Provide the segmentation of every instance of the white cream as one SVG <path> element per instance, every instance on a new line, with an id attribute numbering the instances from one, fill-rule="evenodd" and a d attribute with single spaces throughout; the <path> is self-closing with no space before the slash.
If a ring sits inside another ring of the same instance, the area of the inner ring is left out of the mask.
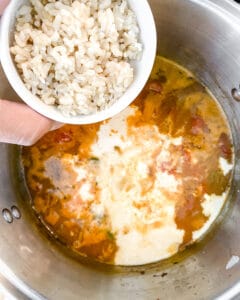
<path id="1" fill-rule="evenodd" d="M 95 195 L 90 191 L 91 189 L 91 184 L 88 182 L 84 183 L 83 183 L 79 189 L 79 194 L 82 200 L 85 201 L 89 201 L 93 199 Z"/>
<path id="2" fill-rule="evenodd" d="M 223 173 L 225 177 L 233 168 L 233 164 L 230 163 L 225 159 L 221 157 L 219 159 L 219 163 L 220 167 L 223 172 Z"/>
<path id="3" fill-rule="evenodd" d="M 202 228 L 194 232 L 193 233 L 193 241 L 200 239 L 208 230 L 215 220 L 220 213 L 226 200 L 227 192 L 226 192 L 219 196 L 218 196 L 214 194 L 210 195 L 206 194 L 204 196 L 204 200 L 201 205 L 202 205 L 204 215 L 209 218 L 208 219 L 207 221 Z"/>
<path id="4" fill-rule="evenodd" d="M 164 228 L 152 230 L 147 234 L 144 235 L 139 232 L 135 230 L 131 230 L 129 234 L 124 235 L 120 233 L 117 237 L 117 241 L 119 249 L 116 255 L 115 259 L 115 263 L 121 265 L 134 265 L 145 264 L 169 257 L 170 256 L 178 251 L 179 244 L 181 244 L 184 235 L 184 231 L 177 229 L 175 224 L 171 223 L 170 224 L 166 224 Z"/>
<path id="5" fill-rule="evenodd" d="M 114 151 L 114 147 L 117 146 L 123 149 L 128 145 L 128 141 L 122 139 L 126 138 L 127 130 L 126 118 L 130 115 L 135 111 L 133 107 L 127 107 L 124 111 L 113 118 L 112 118 L 105 124 L 101 126 L 99 131 L 98 132 L 98 141 L 94 144 L 92 146 L 92 155 L 98 157 L 105 153 L 110 153 L 108 152 Z"/>
<path id="6" fill-rule="evenodd" d="M 78 180 L 90 179 L 80 187 L 78 193 L 84 201 L 94 201 L 91 205 L 91 212 L 100 220 L 105 214 L 110 217 L 111 231 L 115 237 L 118 248 L 114 263 L 120 265 L 139 265 L 154 262 L 169 257 L 178 252 L 179 246 L 183 243 L 184 231 L 177 228 L 175 217 L 176 202 L 173 197 L 184 189 L 183 181 L 164 169 L 165 165 L 170 168 L 172 164 L 177 164 L 177 168 L 181 171 L 182 165 L 181 156 L 172 150 L 172 145 L 180 147 L 183 141 L 182 137 L 172 138 L 166 135 L 160 134 L 157 127 L 148 125 L 135 128 L 131 128 L 132 134 L 128 135 L 126 119 L 135 112 L 134 108 L 128 107 L 127 109 L 101 126 L 98 133 L 98 140 L 91 146 L 92 155 L 98 157 L 97 166 L 94 174 L 85 166 L 78 167 L 74 166 L 74 170 L 78 173 Z M 200 230 L 194 232 L 192 241 L 199 239 L 207 231 L 222 209 L 226 198 L 226 192 L 219 196 L 205 194 L 202 205 L 204 214 L 209 219 Z M 96 180 L 100 193 L 96 204 L 90 190 L 92 176 L 96 176 Z M 228 164 L 226 160 L 220 159 L 219 163 L 225 175 L 232 169 L 232 165 Z"/>
<path id="7" fill-rule="evenodd" d="M 99 158 L 99 171 L 97 180 L 101 191 L 100 200 L 109 216 L 110 216 L 112 231 L 115 234 L 118 250 L 115 256 L 115 264 L 124 265 L 138 265 L 153 262 L 170 256 L 178 251 L 179 245 L 183 242 L 184 231 L 178 229 L 175 223 L 175 203 L 166 197 L 162 191 L 170 190 L 173 192 L 177 191 L 178 186 L 178 182 L 172 174 L 157 172 L 156 177 L 152 183 L 149 175 L 151 167 L 158 167 L 154 165 L 171 159 L 171 155 L 168 148 L 172 145 L 181 145 L 182 138 L 172 139 L 159 133 L 157 127 L 153 126 L 145 126 L 134 129 L 133 127 L 134 134 L 127 136 L 126 118 L 135 111 L 130 107 L 121 114 L 101 126 L 98 135 L 98 140 L 92 147 L 92 153 Z M 163 225 L 159 228 L 153 228 L 155 222 L 159 222 Z M 119 152 L 115 150 L 114 146 L 119 146 L 123 151 Z M 145 207 L 138 208 L 145 202 L 149 204 Z M 159 152 L 154 163 L 153 156 Z M 143 229 L 142 232 L 139 227 Z"/>

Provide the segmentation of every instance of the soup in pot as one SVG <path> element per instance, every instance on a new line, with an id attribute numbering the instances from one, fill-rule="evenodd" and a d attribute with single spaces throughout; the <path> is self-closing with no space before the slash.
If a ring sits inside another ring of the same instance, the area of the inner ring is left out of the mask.
<path id="1" fill-rule="evenodd" d="M 203 237 L 217 218 L 227 198 L 231 180 L 234 159 L 231 134 L 225 117 L 220 107 L 209 91 L 195 79 L 192 74 L 178 65 L 164 58 L 158 56 L 150 78 L 140 95 L 130 106 L 113 118 L 97 124 L 75 126 L 67 125 L 46 135 L 33 146 L 22 148 L 22 157 L 25 173 L 26 182 L 32 198 L 32 207 L 48 232 L 72 250 L 82 255 L 101 262 L 117 265 L 140 265 L 155 262 L 170 257 Z"/>

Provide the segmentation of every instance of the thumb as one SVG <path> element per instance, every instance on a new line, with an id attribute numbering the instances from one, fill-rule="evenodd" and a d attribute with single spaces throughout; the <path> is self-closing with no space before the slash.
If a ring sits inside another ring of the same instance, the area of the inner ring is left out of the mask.
<path id="1" fill-rule="evenodd" d="M 62 125 L 39 114 L 26 105 L 21 103 L 17 103 L 9 101 L 4 100 L 0 100 L 0 142 L 16 144 L 23 145 L 30 145 L 35 143 L 39 139 L 46 133 L 51 130 L 56 129 Z"/>
<path id="2" fill-rule="evenodd" d="M 3 14 L 5 8 L 6 8 L 10 1 L 11 0 L 0 0 L 0 15 L 2 15 L 2 12 Z"/>

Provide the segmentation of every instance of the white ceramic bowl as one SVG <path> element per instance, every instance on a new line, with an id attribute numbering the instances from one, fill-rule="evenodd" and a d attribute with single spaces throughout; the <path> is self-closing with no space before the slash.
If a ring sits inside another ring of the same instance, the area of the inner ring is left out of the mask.
<path id="1" fill-rule="evenodd" d="M 17 71 L 10 52 L 10 48 L 14 29 L 16 12 L 23 4 L 29 2 L 26 0 L 12 0 L 2 16 L 0 32 L 0 56 L 3 69 L 12 87 L 21 98 L 27 104 L 36 111 L 49 118 L 63 123 L 76 124 L 88 124 L 98 122 L 114 116 L 125 108 L 135 99 L 142 89 L 148 78 L 152 69 L 156 53 L 156 28 L 152 13 L 147 0 L 128 0 L 131 9 L 135 12 L 140 29 L 140 38 L 144 48 L 141 60 L 135 61 L 133 65 L 135 70 L 134 80 L 123 96 L 110 107 L 106 109 L 90 115 L 69 116 L 69 117 L 63 115 L 56 107 L 45 104 L 37 97 L 32 94 L 25 86 Z"/>

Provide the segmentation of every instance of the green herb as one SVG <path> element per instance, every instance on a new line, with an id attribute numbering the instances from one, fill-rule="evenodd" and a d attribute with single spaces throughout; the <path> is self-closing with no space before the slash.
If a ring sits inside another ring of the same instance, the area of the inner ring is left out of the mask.
<path id="1" fill-rule="evenodd" d="M 99 161 L 99 158 L 97 157 L 92 157 L 88 160 L 93 161 Z"/>
<path id="2" fill-rule="evenodd" d="M 115 240 L 114 234 L 112 232 L 108 231 L 107 230 L 107 235 L 108 239 L 113 240 L 111 241 Z"/>

